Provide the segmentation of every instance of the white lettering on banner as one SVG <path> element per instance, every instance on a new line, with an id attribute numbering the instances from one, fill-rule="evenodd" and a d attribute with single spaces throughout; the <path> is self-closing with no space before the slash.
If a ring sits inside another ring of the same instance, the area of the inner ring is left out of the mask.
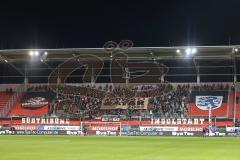
<path id="1" fill-rule="evenodd" d="M 120 127 L 116 126 L 94 126 L 90 127 L 90 130 L 97 131 L 118 131 L 118 128 Z"/>
<path id="2" fill-rule="evenodd" d="M 140 126 L 140 131 L 178 131 L 178 127 L 173 127 L 159 126 Z"/>
<path id="3" fill-rule="evenodd" d="M 116 117 L 103 117 L 102 120 L 104 122 L 119 122 L 120 120 L 120 118 Z"/>
<path id="4" fill-rule="evenodd" d="M 80 131 L 67 131 L 66 134 L 69 135 L 81 135 L 83 133 Z"/>
<path id="5" fill-rule="evenodd" d="M 36 123 L 39 124 L 40 122 L 40 118 L 36 118 Z"/>
<path id="6" fill-rule="evenodd" d="M 76 131 L 80 130 L 80 126 L 49 126 L 45 125 L 43 128 L 43 130 L 63 130 Z"/>
<path id="7" fill-rule="evenodd" d="M 47 102 L 38 102 L 36 103 L 22 103 L 22 106 L 38 106 L 47 105 L 49 103 Z"/>
<path id="8" fill-rule="evenodd" d="M 175 119 L 172 119 L 172 125 L 175 125 L 176 123 Z"/>
<path id="9" fill-rule="evenodd" d="M 194 136 L 194 133 L 190 132 L 172 132 L 172 135 L 175 136 Z"/>
<path id="10" fill-rule="evenodd" d="M 16 129 L 14 130 L 38 130 L 38 127 L 40 126 L 30 125 L 13 125 L 12 127 Z"/>
<path id="11" fill-rule="evenodd" d="M 158 119 L 154 119 L 151 121 L 153 125 L 203 125 L 205 120 L 202 118 L 198 118 L 190 119 L 191 118 L 188 119 L 184 118 L 180 119 L 182 118 L 173 119 L 175 118 L 171 119 L 159 118 Z"/>
<path id="12" fill-rule="evenodd" d="M 178 129 L 178 131 L 185 131 L 198 132 L 202 132 L 203 130 L 203 128 L 198 126 L 179 126 Z"/>
<path id="13" fill-rule="evenodd" d="M 103 131 L 96 131 L 96 135 L 110 136 L 116 136 L 117 134 L 117 132 L 107 131 L 101 132 Z"/>
<path id="14" fill-rule="evenodd" d="M 235 132 L 236 130 L 240 130 L 240 127 L 226 127 L 226 131 L 229 132 Z"/>
<path id="15" fill-rule="evenodd" d="M 53 118 L 32 118 L 28 117 L 26 118 L 22 118 L 22 124 L 47 124 L 58 125 L 56 124 L 68 125 L 69 123 L 69 119 L 65 119 Z"/>
<path id="16" fill-rule="evenodd" d="M 197 125 L 199 123 L 198 119 L 194 119 L 194 125 Z"/>

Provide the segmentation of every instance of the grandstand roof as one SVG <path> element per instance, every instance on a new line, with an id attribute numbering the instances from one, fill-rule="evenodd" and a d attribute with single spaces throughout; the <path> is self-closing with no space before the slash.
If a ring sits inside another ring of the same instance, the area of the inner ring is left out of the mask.
<path id="1" fill-rule="evenodd" d="M 47 51 L 48 53 L 47 60 L 50 61 L 55 61 L 55 60 L 59 61 L 68 59 L 76 55 L 90 54 L 95 55 L 103 59 L 109 59 L 110 52 L 108 52 L 103 48 L 60 48 L 56 49 L 14 49 L 0 50 L 0 56 L 5 57 L 9 61 L 24 61 L 28 60 L 30 50 L 31 51 L 36 51 L 42 52 Z M 117 52 L 124 52 L 131 59 L 137 58 L 137 59 L 154 57 L 157 59 L 186 58 L 185 50 L 189 46 L 179 46 L 177 47 L 133 47 L 126 50 L 122 50 L 118 49 L 113 51 L 113 56 Z M 231 58 L 234 48 L 240 48 L 239 44 L 234 46 L 190 46 L 196 48 L 197 48 L 197 53 L 193 56 L 196 58 Z M 176 52 L 177 49 L 180 49 L 181 53 Z M 240 57 L 240 54 L 236 54 L 237 57 Z"/>
<path id="2" fill-rule="evenodd" d="M 111 68 L 111 55 L 114 56 L 120 53 L 123 53 L 127 55 L 129 60 L 133 60 L 138 63 L 145 62 L 152 63 L 156 62 L 162 64 L 168 68 L 165 79 L 170 82 L 196 82 L 196 75 L 200 75 L 201 81 L 208 82 L 232 82 L 234 79 L 234 75 L 236 75 L 238 80 L 240 79 L 240 55 L 240 45 L 236 45 L 232 46 L 190 46 L 191 49 L 196 48 L 197 52 L 189 56 L 185 53 L 188 46 L 164 47 L 134 47 L 124 50 L 119 48 L 115 49 L 110 52 L 103 48 L 70 48 L 48 49 L 16 49 L 0 50 L 0 83 L 15 83 L 16 80 L 20 80 L 16 83 L 22 82 L 26 74 L 29 78 L 31 82 L 40 83 L 43 81 L 47 82 L 49 74 L 60 64 L 67 60 L 74 61 L 85 60 L 78 66 L 83 66 L 86 61 L 96 60 L 91 56 L 84 56 L 76 59 L 77 56 L 85 55 L 87 54 L 96 56 L 105 61 L 97 82 L 108 82 Z M 70 75 L 74 78 L 78 79 L 84 75 L 86 68 L 83 67 L 76 70 L 73 67 L 74 72 Z M 29 55 L 30 51 L 38 51 L 40 55 L 32 61 Z M 44 58 L 44 62 L 41 59 L 45 52 L 49 53 Z M 132 68 L 131 73 L 137 72 L 136 69 Z M 139 70 L 142 71 L 144 66 L 142 66 Z M 70 80 L 69 83 L 76 82 Z M 97 70 L 101 68 L 93 68 Z M 120 56 L 116 59 L 122 58 Z M 118 73 L 122 76 L 122 73 Z"/>

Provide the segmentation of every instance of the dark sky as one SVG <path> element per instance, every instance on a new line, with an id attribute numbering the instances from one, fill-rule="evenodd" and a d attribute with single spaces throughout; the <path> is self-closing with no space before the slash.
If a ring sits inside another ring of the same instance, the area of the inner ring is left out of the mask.
<path id="1" fill-rule="evenodd" d="M 49 48 L 92 47 L 101 47 L 107 41 L 112 40 L 118 42 L 123 39 L 129 39 L 133 41 L 135 45 L 140 47 L 147 46 L 153 46 L 158 47 L 162 46 L 193 45 L 228 45 L 231 38 L 231 44 L 240 44 L 240 0 L 157 0 L 153 1 L 149 0 L 116 1 L 100 1 L 96 2 L 88 0 L 89 1 L 75 3 L 65 0 L 62 2 L 49 3 L 39 2 L 25 3 L 21 1 L 17 3 L 12 2 L 6 3 L 1 2 L 0 9 L 0 39 L 1 49 L 26 48 Z"/>

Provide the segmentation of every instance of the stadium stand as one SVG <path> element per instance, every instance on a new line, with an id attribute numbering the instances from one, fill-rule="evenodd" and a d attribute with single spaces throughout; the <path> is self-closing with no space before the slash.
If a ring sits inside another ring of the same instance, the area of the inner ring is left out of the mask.
<path id="1" fill-rule="evenodd" d="M 10 106 L 4 108 L 5 112 L 1 112 L 0 124 L 10 122 L 28 128 L 31 123 L 36 127 L 46 125 L 44 130 L 49 130 L 49 125 L 52 124 L 54 128 L 59 126 L 58 120 L 62 118 L 63 129 L 71 130 L 64 125 L 74 125 L 77 129 L 81 125 L 89 123 L 88 127 L 99 127 L 99 123 L 104 123 L 99 132 L 104 131 L 104 127 L 109 128 L 114 125 L 109 123 L 114 122 L 129 127 L 133 127 L 132 132 L 137 127 L 138 132 L 142 126 L 143 127 L 154 125 L 163 119 L 164 125 L 172 125 L 172 130 L 183 131 L 187 130 L 200 132 L 203 127 L 210 126 L 212 120 L 216 125 L 221 127 L 232 126 L 240 120 L 240 106 L 233 98 L 239 97 L 240 89 L 240 84 L 236 84 L 239 77 L 233 72 L 233 63 L 234 57 L 232 54 L 233 48 L 225 47 L 206 47 L 202 46 L 197 48 L 198 52 L 196 55 L 185 55 L 185 47 L 180 48 L 135 48 L 124 51 L 118 48 L 115 53 L 110 54 L 103 49 L 89 49 L 86 55 L 86 49 L 70 49 L 48 50 L 49 54 L 45 55 L 45 50 L 39 50 L 39 56 L 34 56 L 28 55 L 30 59 L 24 59 L 28 50 L 18 50 L 14 51 L 8 62 L 0 64 L 0 66 L 6 66 L 6 70 L 12 71 L 19 65 L 19 68 L 26 73 L 21 78 L 12 79 L 19 76 L 14 73 L 14 76 L 5 72 L 0 79 L 3 84 L 0 88 L 3 91 L 6 87 L 15 86 L 14 91 L 21 89 L 17 98 L 17 102 L 13 100 Z M 0 96 L 2 108 L 7 100 L 6 96 Z M 180 125 L 184 129 L 176 128 L 176 121 L 180 119 Z M 23 55 L 22 59 L 26 60 L 26 65 L 17 59 Z M 6 85 L 3 83 L 11 83 L 11 82 L 19 85 Z M 42 118 L 41 122 L 36 123 L 36 118 Z M 50 123 L 54 118 L 58 119 L 56 123 Z M 7 63 L 11 63 L 15 68 L 7 65 Z M 3 54 L 8 58 L 8 54 L 4 52 Z M 213 62 L 212 57 L 216 58 Z M 178 54 L 176 49 L 180 51 Z M 197 118 L 197 122 L 193 121 Z"/>
<path id="2" fill-rule="evenodd" d="M 3 109 L 8 102 L 11 97 L 12 97 L 13 93 L 10 89 L 9 91 L 4 91 L 0 92 L 0 111 Z"/>
<path id="3" fill-rule="evenodd" d="M 92 119 L 106 115 L 115 115 L 129 119 L 139 116 L 148 117 L 152 114 L 157 117 L 173 118 L 200 117 L 208 117 L 208 110 L 202 110 L 196 106 L 196 96 L 207 96 L 205 95 L 219 96 L 223 97 L 221 104 L 218 108 L 213 110 L 213 116 L 220 117 L 228 117 L 232 118 L 232 107 L 231 103 L 232 92 L 229 91 L 228 85 L 218 84 L 206 85 L 178 84 L 176 85 L 168 83 L 163 84 L 147 85 L 134 85 L 130 87 L 126 87 L 116 86 L 115 88 L 110 84 L 95 86 L 67 86 L 69 85 L 61 86 L 40 86 L 28 88 L 26 93 L 24 93 L 21 99 L 11 111 L 9 115 L 34 116 L 54 115 L 60 117 L 77 117 L 80 115 L 88 119 Z M 23 107 L 23 104 L 34 98 L 38 98 L 41 97 L 49 104 L 39 107 Z"/>

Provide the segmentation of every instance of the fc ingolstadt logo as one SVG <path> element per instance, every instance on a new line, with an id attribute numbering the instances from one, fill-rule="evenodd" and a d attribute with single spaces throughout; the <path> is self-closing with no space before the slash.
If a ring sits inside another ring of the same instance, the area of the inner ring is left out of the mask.
<path id="1" fill-rule="evenodd" d="M 218 108 L 221 107 L 222 102 L 223 98 L 223 96 L 196 96 L 196 105 L 199 109 L 204 110 L 209 110 L 211 108 L 213 110 Z"/>

